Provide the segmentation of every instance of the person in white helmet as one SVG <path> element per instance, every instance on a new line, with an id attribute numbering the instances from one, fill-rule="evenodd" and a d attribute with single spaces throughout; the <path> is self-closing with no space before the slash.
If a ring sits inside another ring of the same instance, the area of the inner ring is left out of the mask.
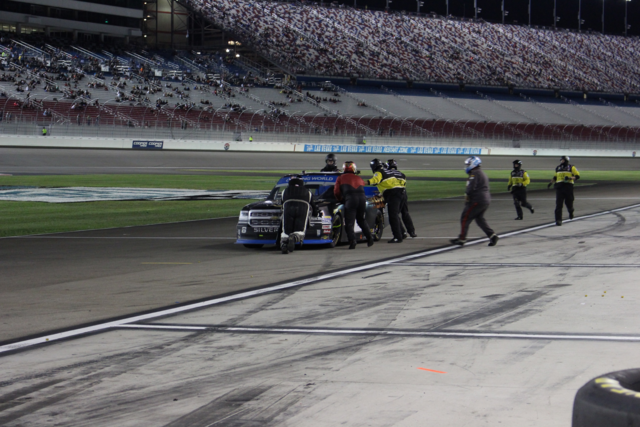
<path id="1" fill-rule="evenodd" d="M 466 189 L 465 206 L 461 216 L 461 231 L 458 238 L 451 240 L 451 243 L 462 246 L 466 243 L 468 230 L 470 224 L 474 219 L 477 224 L 489 238 L 489 246 L 495 246 L 499 238 L 489 226 L 484 217 L 491 201 L 488 176 L 481 170 L 481 159 L 475 155 L 465 160 L 465 172 L 469 175 L 466 185 Z"/>

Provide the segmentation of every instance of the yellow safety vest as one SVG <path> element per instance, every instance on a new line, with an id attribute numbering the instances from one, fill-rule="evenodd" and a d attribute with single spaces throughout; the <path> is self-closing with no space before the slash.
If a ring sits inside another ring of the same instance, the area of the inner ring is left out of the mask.
<path id="1" fill-rule="evenodd" d="M 556 172 L 554 178 L 557 183 L 563 183 L 574 184 L 574 178 L 572 177 L 578 176 L 579 178 L 580 174 L 579 171 L 573 166 L 568 164 L 564 166 L 562 164 L 556 168 Z"/>

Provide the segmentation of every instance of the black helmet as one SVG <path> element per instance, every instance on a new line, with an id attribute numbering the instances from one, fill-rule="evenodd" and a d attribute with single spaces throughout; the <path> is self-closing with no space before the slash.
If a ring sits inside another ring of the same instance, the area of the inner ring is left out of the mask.
<path id="1" fill-rule="evenodd" d="M 513 161 L 513 165 L 516 169 L 521 167 L 522 165 L 522 161 L 521 161 L 517 159 Z"/>
<path id="2" fill-rule="evenodd" d="M 389 159 L 387 162 L 387 168 L 389 169 L 393 169 L 398 170 L 397 163 L 394 159 Z"/>
<path id="3" fill-rule="evenodd" d="M 335 154 L 331 153 L 326 156 L 325 161 L 326 164 L 329 164 L 329 161 L 332 161 L 332 165 L 337 165 L 337 157 Z"/>
<path id="4" fill-rule="evenodd" d="M 288 185 L 291 186 L 304 186 L 304 182 L 301 176 L 299 175 L 292 175 L 289 180 Z"/>
<path id="5" fill-rule="evenodd" d="M 570 157 L 568 156 L 563 156 L 560 158 L 561 164 L 564 160 L 564 162 L 569 163 L 570 159 Z"/>
<path id="6" fill-rule="evenodd" d="M 379 159 L 375 158 L 370 163 L 371 170 L 374 172 L 376 172 L 376 171 L 384 168 L 384 164 Z"/>

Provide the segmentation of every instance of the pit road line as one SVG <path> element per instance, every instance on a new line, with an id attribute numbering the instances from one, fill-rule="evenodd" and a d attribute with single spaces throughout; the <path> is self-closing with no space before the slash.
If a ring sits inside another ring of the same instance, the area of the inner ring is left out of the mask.
<path id="1" fill-rule="evenodd" d="M 445 331 L 419 331 L 372 329 L 332 329 L 288 327 L 222 327 L 214 325 L 208 326 L 190 326 L 166 324 L 159 325 L 139 324 L 130 324 L 119 327 L 130 329 L 146 329 L 172 331 L 208 331 L 213 333 L 218 332 L 229 332 L 236 333 L 240 332 L 255 333 L 290 334 L 351 335 L 384 335 L 388 336 L 438 338 L 485 338 L 562 340 L 607 341 L 640 342 L 640 336 L 624 335 L 569 334 L 543 333 L 478 332 Z"/>

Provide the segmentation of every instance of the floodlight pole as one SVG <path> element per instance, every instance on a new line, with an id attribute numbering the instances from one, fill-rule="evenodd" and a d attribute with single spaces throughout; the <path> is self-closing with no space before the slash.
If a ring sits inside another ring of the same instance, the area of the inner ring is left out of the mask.
<path id="1" fill-rule="evenodd" d="M 603 7 L 602 8 L 602 34 L 604 34 L 605 28 L 605 0 L 603 0 L 602 3 Z"/>
<path id="2" fill-rule="evenodd" d="M 624 21 L 625 25 L 625 29 L 624 33 L 626 37 L 627 35 L 628 26 L 627 15 L 627 6 L 629 1 L 632 1 L 630 0 L 625 0 L 625 19 Z"/>
<path id="3" fill-rule="evenodd" d="M 554 20 L 554 26 L 553 24 L 554 29 L 556 29 L 557 21 L 557 7 L 556 9 L 557 4 L 557 0 L 554 0 L 554 6 L 553 10 Z"/>
<path id="4" fill-rule="evenodd" d="M 477 0 L 474 0 L 474 19 L 477 20 Z"/>
<path id="5" fill-rule="evenodd" d="M 529 14 L 528 18 L 529 16 L 529 27 L 531 27 L 531 0 L 529 0 L 529 5 L 528 10 Z"/>
<path id="6" fill-rule="evenodd" d="M 502 0 L 502 4 L 501 8 L 502 12 L 502 23 L 504 26 L 505 20 L 505 2 L 506 1 Z"/>
<path id="7" fill-rule="evenodd" d="M 581 0 L 579 0 L 578 20 L 578 29 L 580 33 L 581 31 L 581 22 L 582 24 L 581 15 Z"/>

